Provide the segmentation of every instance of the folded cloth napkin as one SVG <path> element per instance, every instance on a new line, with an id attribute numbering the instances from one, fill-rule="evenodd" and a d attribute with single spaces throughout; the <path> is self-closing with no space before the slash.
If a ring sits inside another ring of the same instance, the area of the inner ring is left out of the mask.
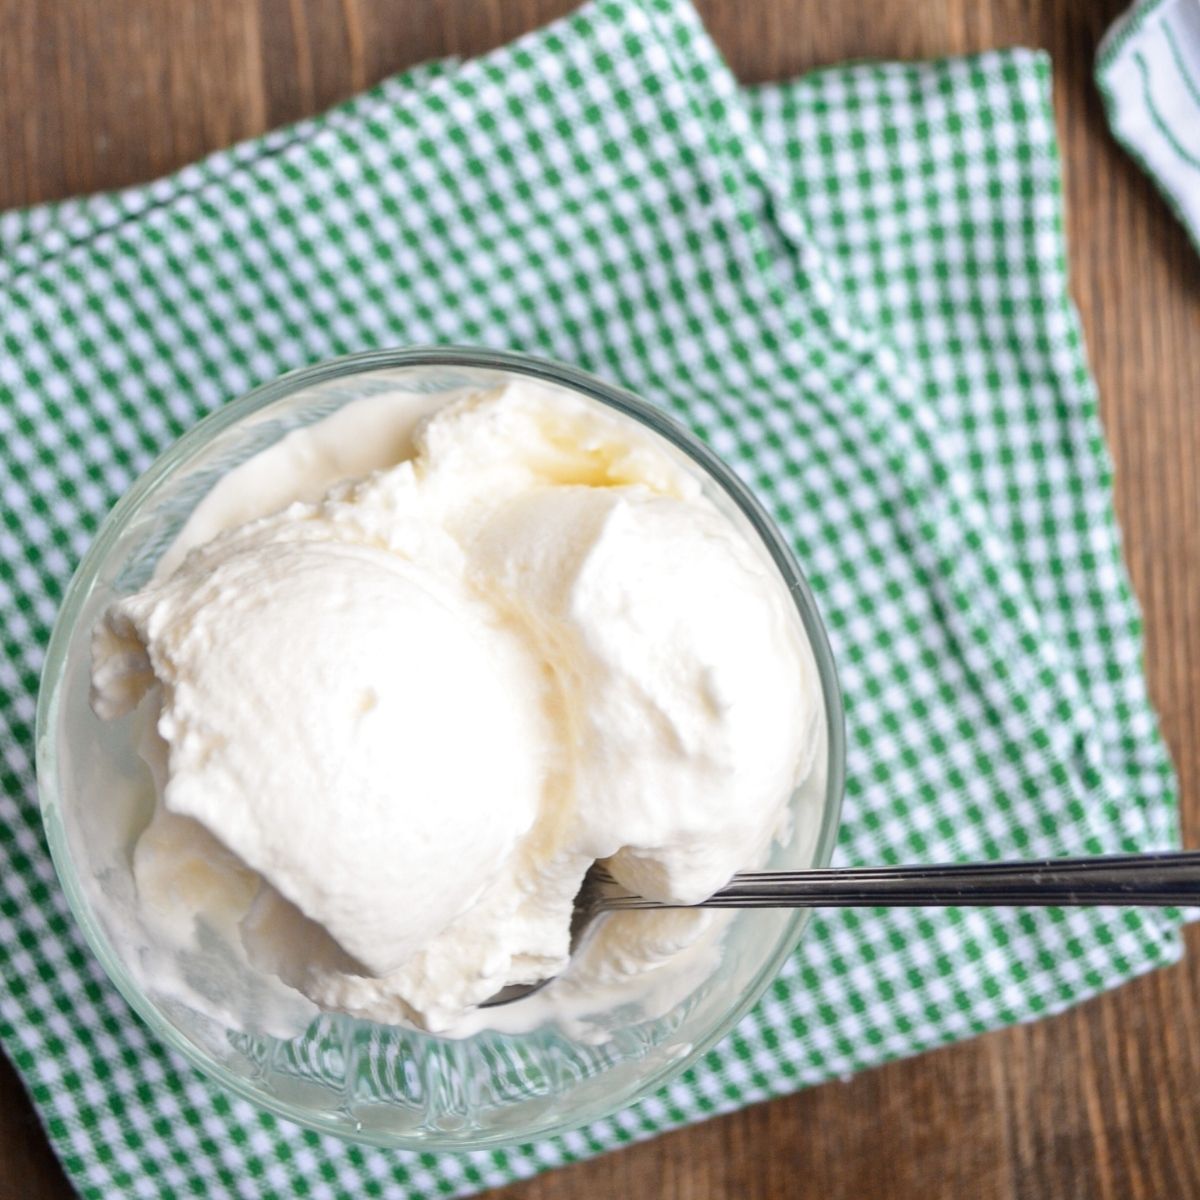
<path id="1" fill-rule="evenodd" d="M 0 222 L 0 616 L 4 783 L 0 806 L 0 1038 L 25 1080 L 71 1177 L 85 1195 L 402 1197 L 471 1192 L 776 1094 L 1071 1004 L 1179 954 L 1175 915 L 1149 911 L 852 911 L 823 914 L 757 1009 L 692 1071 L 650 1101 L 567 1136 L 513 1150 L 454 1155 L 383 1153 L 304 1132 L 214 1088 L 146 1034 L 88 954 L 56 885 L 40 832 L 32 772 L 34 696 L 43 648 L 64 583 L 109 506 L 160 449 L 208 410 L 287 368 L 370 346 L 451 341 L 520 349 L 580 365 L 675 410 L 743 474 L 793 541 L 830 628 L 847 698 L 850 772 L 840 861 L 874 863 L 1136 850 L 1177 844 L 1173 778 L 1141 677 L 1139 620 L 1120 560 L 1108 460 L 1065 270 L 1058 165 L 1045 56 L 1020 50 L 920 65 L 854 65 L 747 92 L 738 88 L 685 0 L 602 1 L 484 58 L 396 78 L 319 119 L 229 151 L 147 187 L 10 214 Z"/>
<path id="2" fill-rule="evenodd" d="M 1187 229 L 1195 246 L 1200 250 L 1200 0 L 1139 0 L 1113 25 L 1097 51 L 1096 78 L 1114 135 L 1151 177 Z"/>

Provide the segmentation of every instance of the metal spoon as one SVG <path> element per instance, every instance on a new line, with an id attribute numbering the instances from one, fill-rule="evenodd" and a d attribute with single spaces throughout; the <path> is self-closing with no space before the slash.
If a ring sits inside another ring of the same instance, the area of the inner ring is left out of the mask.
<path id="1" fill-rule="evenodd" d="M 967 864 L 740 872 L 713 896 L 693 907 L 716 908 L 807 907 L 1060 906 L 1186 906 L 1200 904 L 1200 851 L 1187 851 Z M 629 892 L 597 865 L 589 871 L 575 901 L 571 929 L 571 950 L 574 954 L 598 918 L 613 911 L 692 907 L 647 899 Z M 531 983 L 509 985 L 479 1005 L 482 1009 L 513 1003 L 548 985 L 553 977 Z"/>

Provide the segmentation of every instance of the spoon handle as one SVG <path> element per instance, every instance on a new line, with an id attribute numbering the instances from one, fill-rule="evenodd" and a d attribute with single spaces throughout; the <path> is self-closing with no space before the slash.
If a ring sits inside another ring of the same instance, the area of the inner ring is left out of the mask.
<path id="1" fill-rule="evenodd" d="M 1188 851 L 967 864 L 742 872 L 700 906 L 705 907 L 852 907 L 997 906 L 1184 906 L 1200 904 L 1200 852 Z M 636 897 L 613 896 L 604 901 L 603 909 L 674 907 Z"/>

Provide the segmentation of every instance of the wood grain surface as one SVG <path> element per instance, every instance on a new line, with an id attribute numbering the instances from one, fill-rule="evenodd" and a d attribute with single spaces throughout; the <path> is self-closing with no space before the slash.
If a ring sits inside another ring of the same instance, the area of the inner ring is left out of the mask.
<path id="1" fill-rule="evenodd" d="M 998 1033 L 741 1112 L 494 1193 L 505 1200 L 558 1200 L 819 1197 L 823 1200 L 930 1200 L 935 1197 L 1149 1200 L 1200 1197 L 1200 929 L 1187 936 L 1194 957 L 1051 1020 Z M 1096 43 L 1124 0 L 699 0 L 705 21 L 741 79 L 761 82 L 852 57 L 912 58 L 1024 43 L 1049 49 L 1055 65 L 1055 101 L 1065 164 L 1072 280 L 1100 387 L 1107 433 L 1117 464 L 1117 500 L 1133 582 L 1144 606 L 1150 683 L 1181 777 L 1185 837 L 1200 842 L 1200 259 L 1152 187 L 1108 135 L 1090 73 Z M 233 141 L 309 114 L 409 64 L 434 56 L 478 53 L 570 9 L 568 0 L 0 0 L 0 208 L 145 181 Z M 16 1077 L 0 1057 L 0 1199 L 47 1200 L 71 1195 Z"/>

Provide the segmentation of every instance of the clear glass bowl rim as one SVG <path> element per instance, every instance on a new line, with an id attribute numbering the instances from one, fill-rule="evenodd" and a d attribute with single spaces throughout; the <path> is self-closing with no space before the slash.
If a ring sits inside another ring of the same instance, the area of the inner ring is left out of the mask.
<path id="1" fill-rule="evenodd" d="M 627 390 L 565 364 L 524 354 L 458 346 L 423 346 L 360 352 L 296 369 L 256 388 L 210 413 L 163 451 L 110 510 L 71 579 L 52 630 L 41 677 L 36 714 L 36 763 L 39 803 L 52 860 L 71 909 L 93 953 L 122 996 L 156 1036 L 207 1077 L 255 1105 L 316 1132 L 348 1138 L 347 1129 L 258 1090 L 252 1082 L 211 1059 L 166 1020 L 124 966 L 95 917 L 81 887 L 58 810 L 56 708 L 65 677 L 70 637 L 104 563 L 127 523 L 166 477 L 187 466 L 216 436 L 243 419 L 302 390 L 362 373 L 409 367 L 494 369 L 549 382 L 584 394 L 652 429 L 688 457 L 733 500 L 762 540 L 792 594 L 816 660 L 827 721 L 828 754 L 826 791 L 813 861 L 814 867 L 828 866 L 836 844 L 845 785 L 845 714 L 834 657 L 814 596 L 787 541 L 759 501 L 731 468 L 676 417 Z M 795 947 L 812 914 L 810 909 L 796 909 L 771 955 L 742 996 L 721 1021 L 684 1056 L 640 1081 L 635 1096 L 621 1096 L 610 1112 L 650 1095 L 689 1067 L 728 1034 L 765 991 Z M 470 1150 L 468 1143 L 365 1132 L 357 1140 L 389 1149 L 447 1152 Z M 527 1133 L 481 1137 L 476 1146 L 489 1149 L 550 1137 L 577 1127 L 578 1122 L 565 1120 Z"/>

